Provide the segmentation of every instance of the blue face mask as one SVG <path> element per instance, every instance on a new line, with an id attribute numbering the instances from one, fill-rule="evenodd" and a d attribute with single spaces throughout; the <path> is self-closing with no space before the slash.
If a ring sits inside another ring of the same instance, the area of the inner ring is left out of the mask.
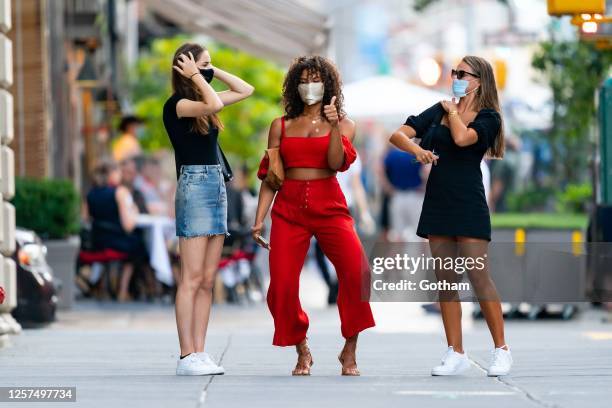
<path id="1" fill-rule="evenodd" d="M 469 85 L 469 81 L 465 80 L 455 79 L 453 79 L 452 86 L 452 91 L 454 96 L 458 98 L 460 98 L 466 96 L 466 91 Z"/>
<path id="2" fill-rule="evenodd" d="M 475 91 L 480 87 L 478 86 L 477 86 L 473 89 L 471 91 L 467 92 L 466 91 L 469 85 L 469 81 L 465 80 L 455 79 L 453 79 L 452 88 L 453 93 L 456 98 L 461 98 L 466 96 Z"/>

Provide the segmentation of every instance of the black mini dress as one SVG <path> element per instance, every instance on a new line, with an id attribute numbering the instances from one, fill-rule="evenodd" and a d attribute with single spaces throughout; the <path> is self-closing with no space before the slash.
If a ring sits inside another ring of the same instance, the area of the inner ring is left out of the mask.
<path id="1" fill-rule="evenodd" d="M 489 210 L 487 205 L 480 166 L 481 161 L 487 149 L 494 145 L 501 126 L 501 116 L 493 109 L 482 109 L 467 127 L 475 130 L 478 136 L 477 142 L 469 146 L 461 147 L 454 143 L 449 128 L 441 123 L 445 112 L 440 102 L 418 115 L 409 116 L 404 124 L 416 130 L 416 137 L 421 139 L 421 147 L 427 150 L 433 150 L 439 157 L 436 165 L 432 165 L 426 188 L 425 196 L 417 231 L 418 236 L 427 239 L 429 235 L 462 236 L 491 240 L 491 227 Z"/>

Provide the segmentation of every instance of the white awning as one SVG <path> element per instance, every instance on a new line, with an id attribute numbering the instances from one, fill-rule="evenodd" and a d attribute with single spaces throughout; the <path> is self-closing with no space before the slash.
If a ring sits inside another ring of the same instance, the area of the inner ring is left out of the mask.
<path id="1" fill-rule="evenodd" d="M 401 79 L 390 76 L 375 76 L 345 85 L 343 92 L 345 99 L 345 110 L 350 117 L 356 119 L 362 118 L 385 119 L 401 119 L 414 114 L 418 114 L 429 107 L 444 99 L 451 99 L 448 95 L 420 86 L 409 83 Z"/>
<path id="2" fill-rule="evenodd" d="M 188 32 L 205 34 L 226 44 L 262 57 L 286 64 L 299 55 L 319 54 L 325 55 L 327 51 L 329 32 L 328 20 L 326 16 L 293 0 L 264 0 L 250 1 L 228 0 L 148 0 L 147 5 L 162 16 Z"/>

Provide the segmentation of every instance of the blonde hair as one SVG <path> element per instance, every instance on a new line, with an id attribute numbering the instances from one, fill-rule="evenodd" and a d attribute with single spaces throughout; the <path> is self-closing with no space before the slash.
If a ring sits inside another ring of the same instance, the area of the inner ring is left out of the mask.
<path id="1" fill-rule="evenodd" d="M 483 109 L 492 109 L 500 114 L 501 123 L 499 132 L 493 145 L 487 150 L 486 155 L 491 158 L 502 158 L 505 150 L 504 133 L 504 126 L 494 74 L 492 66 L 483 58 L 475 56 L 465 56 L 462 60 L 479 76 L 480 82 L 480 86 L 475 92 L 474 106 L 475 110 L 479 111 Z"/>

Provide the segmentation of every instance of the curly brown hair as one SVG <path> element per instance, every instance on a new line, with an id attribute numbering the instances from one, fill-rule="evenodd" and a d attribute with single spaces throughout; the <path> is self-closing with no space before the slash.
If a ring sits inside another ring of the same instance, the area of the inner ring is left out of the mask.
<path id="1" fill-rule="evenodd" d="M 302 73 L 305 69 L 309 73 L 318 73 L 324 85 L 324 94 L 321 106 L 321 116 L 326 119 L 324 113 L 324 106 L 330 104 L 332 97 L 336 96 L 335 104 L 339 117 L 342 118 L 347 116 L 343 109 L 344 103 L 344 98 L 342 92 L 342 83 L 340 75 L 335 65 L 327 58 L 320 56 L 302 56 L 293 60 L 289 68 L 283 84 L 283 102 L 286 118 L 289 119 L 295 118 L 302 114 L 305 105 L 300 96 L 298 91 L 298 87 Z"/>

